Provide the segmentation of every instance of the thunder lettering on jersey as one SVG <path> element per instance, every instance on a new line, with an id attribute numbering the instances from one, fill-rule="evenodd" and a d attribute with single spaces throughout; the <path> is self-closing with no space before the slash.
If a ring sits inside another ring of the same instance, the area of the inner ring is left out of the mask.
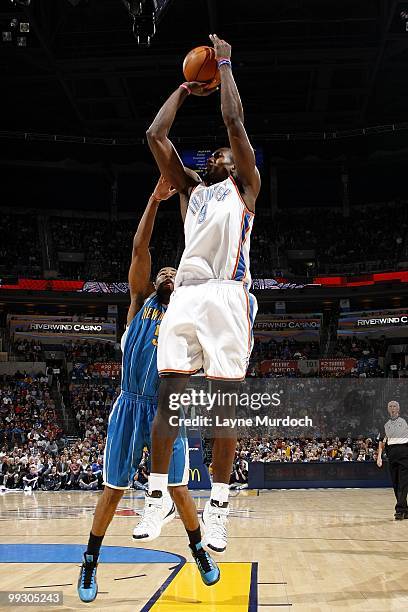
<path id="1" fill-rule="evenodd" d="M 160 325 L 167 307 L 159 302 L 158 295 L 155 293 L 149 297 L 136 315 L 123 335 L 121 343 L 123 355 L 122 360 L 122 379 L 121 386 L 124 391 L 150 396 L 158 396 L 159 378 L 157 367 L 157 344 Z"/>
<path id="2" fill-rule="evenodd" d="M 190 197 L 184 226 L 185 236 L 185 247 L 175 280 L 175 287 L 182 285 L 184 281 L 206 280 L 213 279 L 242 281 L 249 289 L 251 281 L 249 266 L 250 236 L 252 228 L 254 214 L 247 209 L 232 176 L 223 181 L 210 186 L 198 185 L 192 192 Z"/>

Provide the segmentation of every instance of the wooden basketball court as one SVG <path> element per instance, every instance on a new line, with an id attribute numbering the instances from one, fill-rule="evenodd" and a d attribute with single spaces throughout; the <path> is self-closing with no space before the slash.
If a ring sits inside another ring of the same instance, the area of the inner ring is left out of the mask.
<path id="1" fill-rule="evenodd" d="M 63 591 L 64 605 L 48 608 L 31 606 L 30 610 L 108 610 L 115 612 L 143 610 L 185 612 L 246 612 L 250 610 L 286 610 L 316 612 L 348 610 L 369 611 L 408 610 L 408 521 L 393 521 L 393 495 L 390 489 L 345 490 L 242 491 L 232 500 L 228 552 L 220 559 L 221 581 L 213 588 L 204 587 L 191 560 L 181 521 L 177 519 L 165 527 L 162 538 L 141 547 L 136 546 L 130 537 L 144 500 L 139 492 L 126 493 L 105 540 L 98 570 L 99 595 L 93 604 L 81 604 L 75 592 L 81 557 L 91 525 L 93 510 L 98 493 L 68 492 L 52 493 L 38 492 L 28 495 L 22 492 L 8 492 L 0 496 L 0 591 Z M 203 508 L 209 492 L 194 492 L 199 509 Z"/>

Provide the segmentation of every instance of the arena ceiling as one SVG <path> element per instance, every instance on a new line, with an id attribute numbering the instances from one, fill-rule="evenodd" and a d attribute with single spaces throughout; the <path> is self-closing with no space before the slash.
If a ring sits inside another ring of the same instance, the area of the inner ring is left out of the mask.
<path id="1" fill-rule="evenodd" d="M 182 81 L 181 64 L 185 53 L 192 47 L 207 43 L 208 33 L 214 31 L 232 43 L 234 72 L 245 104 L 246 121 L 252 134 L 355 129 L 378 124 L 392 124 L 405 121 L 408 102 L 408 30 L 408 3 L 395 0 L 342 0 L 336 3 L 319 0 L 170 0 L 159 21 L 156 33 L 149 48 L 139 47 L 132 33 L 130 19 L 122 0 L 32 0 L 29 7 L 16 6 L 9 0 L 2 0 L 0 8 L 1 31 L 6 31 L 12 19 L 30 23 L 26 47 L 17 47 L 14 41 L 0 43 L 0 64 L 2 86 L 0 130 L 37 131 L 96 136 L 141 137 L 165 96 Z M 188 100 L 175 127 L 175 133 L 182 137 L 218 134 L 221 123 L 217 94 L 211 98 Z M 400 16 L 407 10 L 407 19 Z"/>

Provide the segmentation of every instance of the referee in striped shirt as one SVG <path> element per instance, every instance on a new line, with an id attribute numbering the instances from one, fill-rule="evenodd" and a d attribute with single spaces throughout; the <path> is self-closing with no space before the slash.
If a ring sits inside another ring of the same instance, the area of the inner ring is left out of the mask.
<path id="1" fill-rule="evenodd" d="M 386 423 L 384 427 L 385 431 L 385 437 L 379 443 L 377 462 L 377 467 L 382 468 L 382 454 L 384 447 L 386 448 L 391 478 L 396 500 L 394 519 L 399 520 L 408 519 L 408 507 L 407 503 L 408 485 L 408 425 L 405 419 L 400 417 L 400 406 L 398 402 L 393 400 L 389 402 L 387 407 L 390 418 Z"/>

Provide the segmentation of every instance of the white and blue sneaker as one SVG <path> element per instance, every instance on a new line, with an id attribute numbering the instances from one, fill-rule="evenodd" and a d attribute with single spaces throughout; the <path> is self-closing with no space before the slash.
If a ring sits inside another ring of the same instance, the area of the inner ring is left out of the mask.
<path id="1" fill-rule="evenodd" d="M 203 583 L 207 586 L 211 586 L 217 583 L 220 578 L 220 571 L 217 565 L 208 552 L 205 550 L 201 543 L 194 545 L 189 545 L 193 557 L 201 576 Z"/>
<path id="2" fill-rule="evenodd" d="M 92 555 L 84 553 L 84 560 L 82 564 L 78 580 L 77 589 L 78 595 L 82 602 L 89 603 L 95 600 L 98 592 L 98 586 L 96 581 L 97 559 Z"/>

